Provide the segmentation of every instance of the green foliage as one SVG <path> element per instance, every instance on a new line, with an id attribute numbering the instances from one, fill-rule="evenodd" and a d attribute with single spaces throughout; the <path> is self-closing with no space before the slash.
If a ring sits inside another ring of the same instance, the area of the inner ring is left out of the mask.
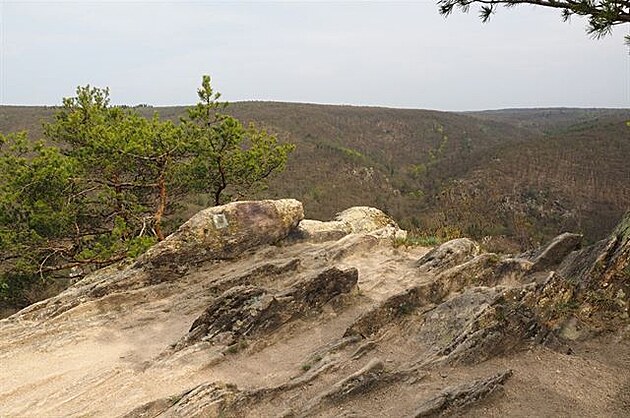
<path id="1" fill-rule="evenodd" d="M 578 301 L 574 299 L 571 299 L 567 301 L 560 301 L 553 305 L 552 308 L 553 312 L 561 316 L 565 316 L 577 312 L 580 306 Z"/>
<path id="2" fill-rule="evenodd" d="M 44 126 L 44 140 L 34 142 L 23 132 L 0 136 L 0 305 L 24 306 L 31 301 L 26 295 L 30 286 L 54 279 L 80 278 L 90 271 L 128 257 L 136 257 L 164 237 L 164 218 L 173 212 L 179 199 L 198 191 L 213 192 L 216 205 L 227 198 L 239 198 L 253 189 L 263 187 L 266 179 L 273 173 L 283 169 L 293 145 L 279 144 L 276 137 L 251 126 L 246 128 L 235 118 L 217 113 L 227 105 L 218 101 L 220 95 L 211 89 L 209 76 L 204 76 L 199 93 L 200 103 L 189 110 L 189 117 L 178 124 L 155 116 L 148 118 L 141 116 L 135 108 L 110 106 L 109 90 L 87 86 L 77 88 L 76 96 L 64 99 L 52 122 Z"/>
<path id="3" fill-rule="evenodd" d="M 456 8 L 468 13 L 471 5 L 475 3 L 480 4 L 479 15 L 483 22 L 487 22 L 498 6 L 512 7 L 516 5 L 526 4 L 561 9 L 563 21 L 568 21 L 572 15 L 585 16 L 588 20 L 587 32 L 597 38 L 610 34 L 614 26 L 630 23 L 630 5 L 627 1 L 611 0 L 439 0 L 438 4 L 440 13 L 447 16 Z M 630 44 L 630 35 L 626 35 L 626 42 Z"/>
<path id="4" fill-rule="evenodd" d="M 339 149 L 343 154 L 349 158 L 354 159 L 360 160 L 365 158 L 363 154 L 362 155 L 359 151 L 346 147 L 341 147 L 340 145 Z"/>
<path id="5" fill-rule="evenodd" d="M 186 168 L 188 180 L 193 190 L 212 194 L 216 205 L 235 199 L 239 199 L 247 194 L 264 187 L 266 179 L 273 173 L 284 170 L 289 153 L 295 148 L 290 144 L 279 144 L 276 137 L 263 130 L 258 130 L 252 125 L 246 128 L 235 118 L 218 112 L 226 105 L 217 101 L 220 95 L 212 90 L 209 76 L 203 76 L 202 86 L 198 91 L 199 101 L 196 106 L 189 109 L 187 117 L 182 120 L 182 127 L 185 135 L 196 153 Z"/>
<path id="6" fill-rule="evenodd" d="M 409 166 L 409 170 L 411 174 L 414 179 L 420 179 L 424 177 L 427 173 L 427 168 L 426 164 L 425 164 L 419 163 L 421 164 L 412 164 Z"/>
<path id="7" fill-rule="evenodd" d="M 347 160 L 359 163 L 366 163 L 371 162 L 369 158 L 358 150 L 342 145 L 338 142 L 326 141 L 319 141 L 315 144 L 317 148 L 322 149 L 336 153 L 340 154 L 342 156 Z"/>

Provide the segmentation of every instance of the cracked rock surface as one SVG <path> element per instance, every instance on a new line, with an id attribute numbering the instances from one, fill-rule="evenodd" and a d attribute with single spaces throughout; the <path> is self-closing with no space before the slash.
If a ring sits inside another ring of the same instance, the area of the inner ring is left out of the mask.
<path id="1" fill-rule="evenodd" d="M 379 209 L 362 207 L 348 209 L 329 222 L 305 220 L 300 201 L 238 202 L 201 211 L 172 235 L 133 262 L 108 267 L 93 274 L 57 296 L 22 311 L 0 322 L 0 416 L 223 417 L 313 417 L 538 416 L 630 416 L 630 322 L 628 318 L 630 287 L 630 216 L 626 217 L 608 239 L 584 248 L 579 235 L 565 233 L 535 252 L 517 255 L 487 254 L 473 241 L 462 237 L 433 248 L 399 246 L 407 233 Z"/>

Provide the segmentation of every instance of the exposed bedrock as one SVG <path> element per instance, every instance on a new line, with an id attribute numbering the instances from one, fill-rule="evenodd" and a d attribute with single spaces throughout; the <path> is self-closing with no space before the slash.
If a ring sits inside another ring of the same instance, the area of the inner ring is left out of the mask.
<path id="1" fill-rule="evenodd" d="M 467 238 L 459 238 L 447 242 L 435 248 L 418 260 L 417 264 L 419 271 L 430 273 L 437 273 L 468 261 L 480 253 L 479 245 L 473 241 Z"/>
<path id="2" fill-rule="evenodd" d="M 461 409 L 473 403 L 481 400 L 502 389 L 503 384 L 512 374 L 512 370 L 506 370 L 485 378 L 482 378 L 455 386 L 446 388 L 434 397 L 423 402 L 411 416 L 414 418 L 438 416 Z"/>
<path id="3" fill-rule="evenodd" d="M 466 238 L 450 241 L 434 249 L 418 260 L 410 270 L 417 275 L 417 283 L 376 303 L 354 319 L 339 338 L 313 350 L 306 360 L 304 372 L 278 386 L 245 391 L 220 383 L 209 383 L 177 396 L 156 401 L 136 410 L 128 416 L 148 416 L 148 411 L 166 416 L 243 416 L 259 407 L 298 398 L 297 405 L 285 404 L 275 411 L 291 417 L 331 415 L 332 411 L 343 410 L 352 415 L 353 400 L 404 388 L 413 392 L 429 385 L 437 385 L 444 368 L 471 367 L 499 356 L 507 356 L 531 344 L 542 344 L 564 353 L 570 352 L 568 325 L 579 321 L 582 327 L 600 329 L 606 317 L 608 328 L 627 326 L 630 238 L 630 220 L 628 216 L 608 239 L 580 251 L 581 235 L 564 233 L 536 252 L 515 256 L 481 253 L 478 244 Z M 276 329 L 294 318 L 319 308 L 337 295 L 347 292 L 357 283 L 357 270 L 332 268 L 292 281 L 288 288 L 274 290 L 252 284 L 254 279 L 231 281 L 233 286 L 216 298 L 194 323 L 188 335 L 180 341 L 181 347 L 199 341 L 222 341 L 228 333 L 231 340 L 246 336 L 255 338 Z M 502 387 L 512 374 L 511 370 L 495 369 L 495 373 L 479 379 L 459 378 L 435 391 L 418 394 L 414 406 L 399 411 L 413 417 L 438 416 L 459 412 L 472 404 L 501 393 Z M 339 255 L 353 230 L 343 221 L 338 219 L 330 223 L 303 222 L 298 229 L 304 238 L 320 241 L 339 238 Z M 413 351 L 404 359 L 382 361 L 377 358 L 362 364 L 364 356 L 387 351 L 390 336 L 402 342 Z M 303 275 L 298 261 L 289 261 L 268 270 L 288 274 Z M 317 392 L 307 392 L 312 385 L 319 387 Z M 370 224 L 369 231 L 382 224 Z"/>
<path id="4" fill-rule="evenodd" d="M 103 405 L 92 407 L 94 397 L 105 395 L 125 403 L 115 411 L 128 417 L 349 416 L 436 416 L 456 413 L 476 402 L 496 399 L 504 384 L 510 386 L 503 401 L 522 400 L 518 392 L 524 385 L 535 384 L 540 391 L 563 378 L 566 386 L 557 390 L 575 404 L 585 392 L 572 397 L 566 383 L 580 376 L 592 385 L 591 367 L 598 359 L 581 357 L 580 341 L 601 331 L 629 329 L 628 304 L 630 277 L 630 214 L 607 239 L 581 250 L 582 236 L 564 233 L 537 251 L 513 256 L 485 253 L 476 242 L 461 237 L 431 249 L 390 245 L 405 232 L 378 209 L 360 207 L 341 212 L 333 222 L 305 221 L 299 201 L 239 202 L 203 211 L 135 262 L 113 266 L 95 273 L 57 297 L 44 301 L 0 324 L 19 331 L 19 341 L 6 347 L 34 344 L 37 361 L 57 344 L 84 334 L 79 342 L 89 348 L 88 357 L 109 338 L 119 339 L 109 347 L 112 359 L 95 359 L 89 376 L 79 376 L 74 365 L 66 379 L 85 387 L 85 394 L 71 393 L 72 398 L 55 398 L 56 383 L 33 378 L 24 384 L 22 369 L 14 368 L 14 392 L 2 395 L 13 400 L 12 412 L 51 403 L 68 414 L 87 408 L 87 415 L 103 415 Z M 610 389 L 597 396 L 603 399 L 627 387 L 614 382 L 614 363 L 598 369 L 598 376 L 608 373 Z M 554 371 L 543 378 L 527 376 L 530 366 L 543 375 L 548 365 L 528 362 L 536 355 L 553 362 Z M 30 405 L 17 395 L 39 385 L 47 386 Z M 62 376 L 51 367 L 47 376 Z M 50 344 L 48 332 L 58 338 Z M 574 367 L 565 375 L 563 367 Z"/>
<path id="5" fill-rule="evenodd" d="M 628 326 L 628 287 L 630 283 L 630 222 L 627 216 L 610 238 L 583 250 L 573 251 L 581 243 L 581 236 L 573 234 L 562 234 L 533 255 L 517 257 L 501 256 L 494 254 L 477 254 L 477 245 L 467 240 L 454 240 L 437 247 L 418 261 L 419 275 L 430 271 L 436 273 L 433 281 L 420 284 L 390 297 L 360 316 L 346 331 L 345 336 L 357 335 L 371 340 L 391 327 L 404 326 L 409 336 L 419 343 L 418 364 L 426 366 L 463 363 L 468 364 L 478 363 L 516 350 L 528 343 L 542 344 L 563 352 L 570 352 L 569 340 L 585 337 L 603 329 L 622 329 Z M 576 322 L 580 325 L 580 332 L 576 332 Z"/>
<path id="6" fill-rule="evenodd" d="M 575 293 L 571 308 L 577 316 L 586 321 L 590 321 L 600 328 L 604 329 L 615 328 L 629 323 L 630 299 L 630 211 L 613 232 L 610 237 L 582 250 L 574 252 L 566 257 L 558 269 L 558 274 L 568 281 L 564 288 Z"/>
<path id="7" fill-rule="evenodd" d="M 299 316 L 316 310 L 337 296 L 348 292 L 357 284 L 358 272 L 354 267 L 343 270 L 333 267 L 300 280 L 291 287 L 275 292 L 261 287 L 245 286 L 234 286 L 212 301 L 210 305 L 193 323 L 188 334 L 176 345 L 175 349 L 180 349 L 186 346 L 202 341 L 230 343 L 242 337 L 252 337 L 272 331 L 287 322 Z"/>
<path id="8" fill-rule="evenodd" d="M 534 272 L 547 270 L 559 266 L 562 261 L 572 252 L 579 249 L 583 238 L 582 234 L 563 233 L 555 238 L 544 247 L 541 248 L 529 257 L 528 257 L 533 263 L 531 270 Z"/>

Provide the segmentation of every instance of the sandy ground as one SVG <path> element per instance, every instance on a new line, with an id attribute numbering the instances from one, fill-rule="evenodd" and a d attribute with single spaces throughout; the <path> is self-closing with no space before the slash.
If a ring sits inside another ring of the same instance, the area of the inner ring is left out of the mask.
<path id="1" fill-rule="evenodd" d="M 236 384 L 241 390 L 276 386 L 304 373 L 304 364 L 316 349 L 341 338 L 347 327 L 363 312 L 389 296 L 426 279 L 413 271 L 413 262 L 429 250 L 422 248 L 393 248 L 390 244 L 357 242 L 351 245 L 303 243 L 284 247 L 269 247 L 233 262 L 207 264 L 175 281 L 132 291 L 114 294 L 82 304 L 50 320 L 0 320 L 0 417 L 112 417 L 119 416 L 146 402 L 180 393 L 202 383 L 217 381 Z M 435 369 L 418 383 L 392 386 L 375 390 L 367 396 L 349 400 L 340 406 L 317 412 L 321 416 L 399 416 L 411 413 L 420 401 L 447 386 L 469 378 L 487 375 L 501 369 L 510 368 L 515 372 L 502 391 L 467 410 L 465 416 L 591 416 L 630 417 L 630 343 L 605 336 L 588 342 L 576 344 L 573 355 L 560 354 L 542 347 L 534 347 L 471 367 Z M 356 266 L 359 270 L 358 289 L 338 304 L 286 325 L 276 332 L 239 352 L 228 354 L 211 350 L 187 351 L 181 355 L 165 358 L 160 354 L 187 333 L 192 323 L 213 297 L 206 289 L 211 282 L 275 261 L 281 262 L 299 257 L 301 272 L 332 263 L 341 267 Z M 305 402 L 343 376 L 361 367 L 373 356 L 389 364 L 398 364 L 412 355 L 413 346 L 396 343 L 405 330 L 392 329 L 391 344 L 384 343 L 379 350 L 350 368 L 344 366 L 315 380 L 300 390 L 281 395 L 275 401 L 251 408 L 249 416 L 274 416 L 291 406 Z"/>
<path id="2" fill-rule="evenodd" d="M 404 281 L 392 266 L 396 263 L 411 263 L 427 250 L 419 248 L 409 251 L 384 247 L 362 252 L 360 246 L 339 259 L 338 266 L 360 265 L 359 302 L 339 315 L 330 310 L 316 318 L 287 327 L 273 337 L 278 342 L 271 347 L 248 356 L 229 356 L 213 367 L 207 365 L 216 362 L 217 353 L 193 353 L 180 360 L 155 365 L 153 361 L 162 351 L 185 335 L 194 319 L 201 313 L 211 298 L 204 290 L 203 286 L 219 277 L 244 271 L 272 259 L 287 259 L 299 255 L 306 266 L 327 263 L 326 255 L 336 256 L 335 243 L 321 244 L 301 244 L 285 248 L 273 247 L 238 261 L 207 265 L 173 283 L 165 284 L 122 294 L 116 294 L 83 304 L 49 321 L 0 321 L 0 416 L 118 416 L 145 402 L 177 393 L 201 383 L 215 380 L 234 383 L 243 388 L 263 387 L 278 384 L 299 372 L 303 360 L 313 348 L 339 337 L 345 329 L 366 307 L 404 287 Z"/>

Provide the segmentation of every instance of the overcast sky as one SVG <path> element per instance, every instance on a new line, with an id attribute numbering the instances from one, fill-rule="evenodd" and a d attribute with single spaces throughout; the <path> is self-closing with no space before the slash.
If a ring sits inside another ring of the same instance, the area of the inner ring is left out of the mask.
<path id="1" fill-rule="evenodd" d="M 76 85 L 109 86 L 114 103 L 168 105 L 194 103 L 202 74 L 210 74 L 217 89 L 230 101 L 263 100 L 363 105 L 448 110 L 473 110 L 515 107 L 630 107 L 630 56 L 622 38 L 630 29 L 630 24 L 616 29 L 613 35 L 597 41 L 586 36 L 584 19 L 574 18 L 570 24 L 561 22 L 559 11 L 528 6 L 499 10 L 489 23 L 482 24 L 473 10 L 468 14 L 455 13 L 446 19 L 439 15 L 434 1 L 378 2 L 354 1 L 114 1 L 56 1 L 0 0 L 1 33 L 0 96 L 1 104 L 58 105 L 63 97 L 73 95 Z"/>

